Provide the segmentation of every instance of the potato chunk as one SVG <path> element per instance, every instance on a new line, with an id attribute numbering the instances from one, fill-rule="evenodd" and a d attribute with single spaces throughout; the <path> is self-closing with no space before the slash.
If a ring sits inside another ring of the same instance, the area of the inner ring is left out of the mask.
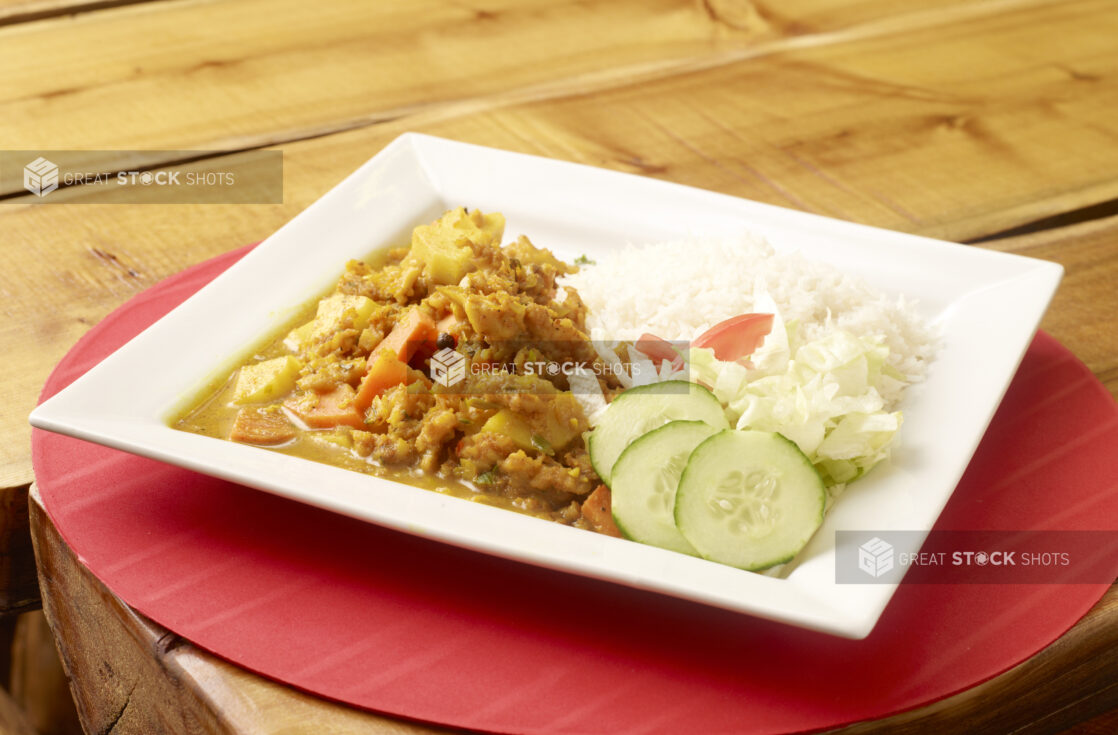
<path id="1" fill-rule="evenodd" d="M 499 244 L 504 228 L 504 217 L 499 214 L 482 215 L 477 209 L 468 214 L 464 208 L 460 207 L 446 213 L 433 223 L 416 227 L 413 232 L 410 260 L 423 265 L 424 271 L 432 283 L 446 285 L 458 283 L 467 272 L 473 269 L 474 252 L 469 246 L 470 242 L 480 245 Z"/>
<path id="2" fill-rule="evenodd" d="M 314 319 L 298 327 L 291 330 L 285 338 L 283 343 L 285 347 L 293 352 L 301 352 L 310 342 L 313 335 L 316 324 Z"/>
<path id="3" fill-rule="evenodd" d="M 241 368 L 234 392 L 234 402 L 239 404 L 270 401 L 280 397 L 292 389 L 302 365 L 300 361 L 293 356 L 289 355 L 261 362 L 247 365 Z"/>
<path id="4" fill-rule="evenodd" d="M 352 317 L 352 327 L 359 331 L 364 329 L 377 306 L 375 302 L 366 296 L 340 293 L 335 293 L 328 297 L 323 299 L 319 303 L 314 321 L 316 333 L 325 333 L 337 331 L 342 328 L 343 323 L 347 316 Z"/>
<path id="5" fill-rule="evenodd" d="M 316 314 L 312 320 L 292 330 L 284 339 L 284 346 L 295 352 L 300 352 L 318 336 L 332 334 L 341 330 L 347 319 L 351 320 L 349 326 L 359 332 L 364 330 L 377 307 L 376 302 L 364 296 L 340 293 L 335 293 L 319 301 Z"/>
<path id="6" fill-rule="evenodd" d="M 481 430 L 483 432 L 490 432 L 506 436 L 522 449 L 531 452 L 539 451 L 538 442 L 534 443 L 531 430 L 524 421 L 507 409 L 501 409 L 486 421 Z"/>

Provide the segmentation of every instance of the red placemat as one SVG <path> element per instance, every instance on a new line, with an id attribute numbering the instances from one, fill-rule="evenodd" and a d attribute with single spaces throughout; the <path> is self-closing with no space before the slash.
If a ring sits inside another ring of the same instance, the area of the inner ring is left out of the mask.
<path id="1" fill-rule="evenodd" d="M 879 717 L 936 700 L 996 675 L 1037 652 L 1072 626 L 1103 594 L 1109 585 L 903 585 L 866 641 L 844 640 L 636 590 L 511 562 L 416 538 L 160 463 L 38 430 L 33 437 L 34 467 L 44 506 L 65 539 L 93 573 L 132 607 L 193 642 L 250 670 L 332 699 L 408 718 L 499 732 L 566 733 L 772 733 L 822 729 Z M 1118 510 L 1118 409 L 1088 369 L 1043 332 L 1033 342 L 993 423 L 937 527 L 941 529 L 1115 529 Z M 182 272 L 131 300 L 90 331 L 57 366 L 42 394 L 49 397 L 191 294 L 247 252 L 243 248 Z"/>

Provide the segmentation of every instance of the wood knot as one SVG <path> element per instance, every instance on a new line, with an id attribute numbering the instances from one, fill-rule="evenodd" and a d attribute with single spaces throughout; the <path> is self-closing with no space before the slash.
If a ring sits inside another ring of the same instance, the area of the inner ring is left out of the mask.
<path id="1" fill-rule="evenodd" d="M 770 25 L 765 19 L 754 3 L 749 0 L 701 0 L 702 7 L 705 12 L 716 24 L 723 25 L 735 30 L 754 34 L 767 32 L 771 29 Z"/>
<path id="2" fill-rule="evenodd" d="M 175 649 L 184 643 L 184 639 L 173 632 L 167 632 L 160 637 L 154 644 L 154 652 L 158 658 L 162 658 Z"/>
<path id="3" fill-rule="evenodd" d="M 704 13 L 717 25 L 752 36 L 767 35 L 782 35 L 789 36 L 810 32 L 809 28 L 801 24 L 781 17 L 765 6 L 753 0 L 699 0 Z"/>
<path id="4" fill-rule="evenodd" d="M 643 174 L 660 174 L 664 173 L 669 169 L 666 165 L 649 162 L 644 160 L 641 156 L 635 155 L 629 155 L 617 159 L 619 163 L 628 168 L 638 171 Z"/>

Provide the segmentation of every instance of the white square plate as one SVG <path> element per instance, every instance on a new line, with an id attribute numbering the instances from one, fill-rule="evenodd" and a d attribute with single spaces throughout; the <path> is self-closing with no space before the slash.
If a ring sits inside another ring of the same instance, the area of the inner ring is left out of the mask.
<path id="1" fill-rule="evenodd" d="M 613 581 L 852 638 L 867 636 L 895 590 L 895 585 L 835 583 L 835 532 L 839 530 L 929 530 L 945 505 L 978 444 L 1063 273 L 1056 264 L 852 224 L 641 177 L 406 133 L 202 290 L 32 413 L 32 425 L 179 465 L 386 526 L 521 561 Z M 779 252 L 797 251 L 860 276 L 884 291 L 918 299 L 922 315 L 941 327 L 944 340 L 926 381 L 910 389 L 902 406 L 906 419 L 893 459 L 854 485 L 838 502 L 787 578 L 763 576 L 655 548 L 592 533 L 262 449 L 170 429 L 167 421 L 216 378 L 225 374 L 292 318 L 296 309 L 332 286 L 347 261 L 407 240 L 410 229 L 459 204 L 504 213 L 509 237 L 520 234 L 568 259 L 626 245 L 700 235 L 735 235 L 746 229 L 766 237 Z"/>

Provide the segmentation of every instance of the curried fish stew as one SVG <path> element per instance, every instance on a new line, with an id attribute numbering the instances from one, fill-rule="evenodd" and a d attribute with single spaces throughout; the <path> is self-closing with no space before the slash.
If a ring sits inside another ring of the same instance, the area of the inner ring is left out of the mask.
<path id="1" fill-rule="evenodd" d="M 530 364 L 573 362 L 590 368 L 606 396 L 621 390 L 589 340 L 585 307 L 573 287 L 557 287 L 557 278 L 578 271 L 522 236 L 502 247 L 504 216 L 459 208 L 413 230 L 410 246 L 387 250 L 366 261 L 350 261 L 333 290 L 310 308 L 293 328 L 275 338 L 172 423 L 175 428 L 262 447 L 612 535 L 620 535 L 611 517 L 609 491 L 592 468 L 583 436 L 591 426 L 564 373 L 529 369 Z"/>

